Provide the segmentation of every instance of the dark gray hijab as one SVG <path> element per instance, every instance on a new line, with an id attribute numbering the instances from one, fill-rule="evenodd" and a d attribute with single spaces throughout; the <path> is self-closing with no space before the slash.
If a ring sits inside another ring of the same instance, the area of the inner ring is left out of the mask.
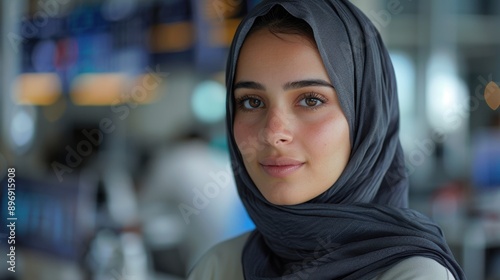
<path id="1" fill-rule="evenodd" d="M 377 31 L 367 17 L 348 1 L 336 0 L 273 0 L 262 2 L 243 19 L 236 33 L 230 50 L 226 74 L 227 94 L 227 123 L 231 160 L 239 194 L 256 227 L 246 244 L 243 252 L 242 261 L 245 279 L 371 279 L 402 260 L 412 256 L 421 256 L 433 259 L 449 269 L 456 279 L 466 279 L 445 242 L 441 229 L 422 214 L 407 208 L 407 195 L 408 183 L 404 167 L 404 158 L 399 139 L 399 112 L 395 76 L 390 58 Z M 340 102 L 349 124 L 352 150 L 349 162 L 339 179 L 324 193 L 308 202 L 291 206 L 279 206 L 269 203 L 258 190 L 244 167 L 242 157 L 233 137 L 234 99 L 232 90 L 239 51 L 256 17 L 264 15 L 276 5 L 280 5 L 293 16 L 305 20 L 311 27 L 324 64 L 337 93 Z"/>

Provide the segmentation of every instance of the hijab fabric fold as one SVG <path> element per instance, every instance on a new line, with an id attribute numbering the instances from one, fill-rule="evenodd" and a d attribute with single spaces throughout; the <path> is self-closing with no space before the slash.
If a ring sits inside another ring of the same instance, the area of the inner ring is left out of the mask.
<path id="1" fill-rule="evenodd" d="M 424 256 L 435 260 L 450 270 L 456 279 L 466 279 L 443 238 L 442 230 L 422 214 L 407 208 L 408 181 L 405 173 L 404 158 L 399 139 L 399 113 L 395 75 L 390 58 L 377 30 L 366 16 L 348 1 L 338 0 L 265 0 L 258 5 L 242 20 L 234 38 L 229 55 L 226 72 L 227 100 L 227 125 L 231 160 L 239 195 L 256 227 L 246 244 L 243 252 L 242 261 L 245 279 L 372 279 L 400 261 L 412 256 Z M 233 85 L 239 52 L 255 19 L 267 13 L 276 5 L 280 5 L 293 16 L 305 20 L 311 27 L 321 56 L 349 124 L 352 150 L 349 162 L 339 179 L 327 191 L 310 201 L 298 205 L 282 206 L 272 204 L 263 197 L 244 168 L 242 157 L 233 137 L 234 104 Z"/>

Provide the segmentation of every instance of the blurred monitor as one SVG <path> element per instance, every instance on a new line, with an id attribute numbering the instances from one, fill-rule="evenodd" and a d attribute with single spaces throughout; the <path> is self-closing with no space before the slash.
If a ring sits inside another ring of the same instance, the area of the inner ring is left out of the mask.
<path id="1" fill-rule="evenodd" d="M 472 182 L 475 188 L 483 189 L 500 188 L 500 129 L 486 129 L 488 130 L 483 130 L 477 133 L 473 139 L 472 148 L 473 146 L 472 175 Z"/>
<path id="2" fill-rule="evenodd" d="M 16 249 L 19 248 L 38 251 L 56 257 L 77 261 L 81 261 L 87 245 L 85 241 L 89 239 L 94 226 L 95 216 L 95 191 L 96 187 L 93 183 L 67 177 L 61 182 L 55 180 L 36 180 L 16 177 L 15 190 L 16 244 Z M 1 212 L 2 220 L 7 221 L 8 214 L 7 207 L 2 207 Z M 1 205 L 7 205 L 8 199 L 6 192 L 2 192 L 0 199 L 2 201 Z M 0 184 L 4 186 L 8 186 L 5 178 Z"/>

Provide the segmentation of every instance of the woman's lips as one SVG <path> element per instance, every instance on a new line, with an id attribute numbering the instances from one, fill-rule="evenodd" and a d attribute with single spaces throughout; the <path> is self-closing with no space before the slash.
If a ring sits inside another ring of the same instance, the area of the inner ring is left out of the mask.
<path id="1" fill-rule="evenodd" d="M 302 167 L 304 163 L 303 162 L 288 158 L 267 158 L 259 162 L 265 172 L 271 176 L 280 178 L 285 177 L 296 171 Z"/>

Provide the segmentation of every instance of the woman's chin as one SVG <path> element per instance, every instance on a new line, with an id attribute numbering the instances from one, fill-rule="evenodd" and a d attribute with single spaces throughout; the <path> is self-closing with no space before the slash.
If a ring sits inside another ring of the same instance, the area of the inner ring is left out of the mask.
<path id="1" fill-rule="evenodd" d="M 267 201 L 275 205 L 285 206 L 294 205 L 300 204 L 309 200 L 309 199 L 304 196 L 303 194 L 299 194 L 290 190 L 274 190 L 272 191 L 268 191 L 264 193 L 263 194 Z M 279 186 L 282 188 L 285 186 Z"/>

